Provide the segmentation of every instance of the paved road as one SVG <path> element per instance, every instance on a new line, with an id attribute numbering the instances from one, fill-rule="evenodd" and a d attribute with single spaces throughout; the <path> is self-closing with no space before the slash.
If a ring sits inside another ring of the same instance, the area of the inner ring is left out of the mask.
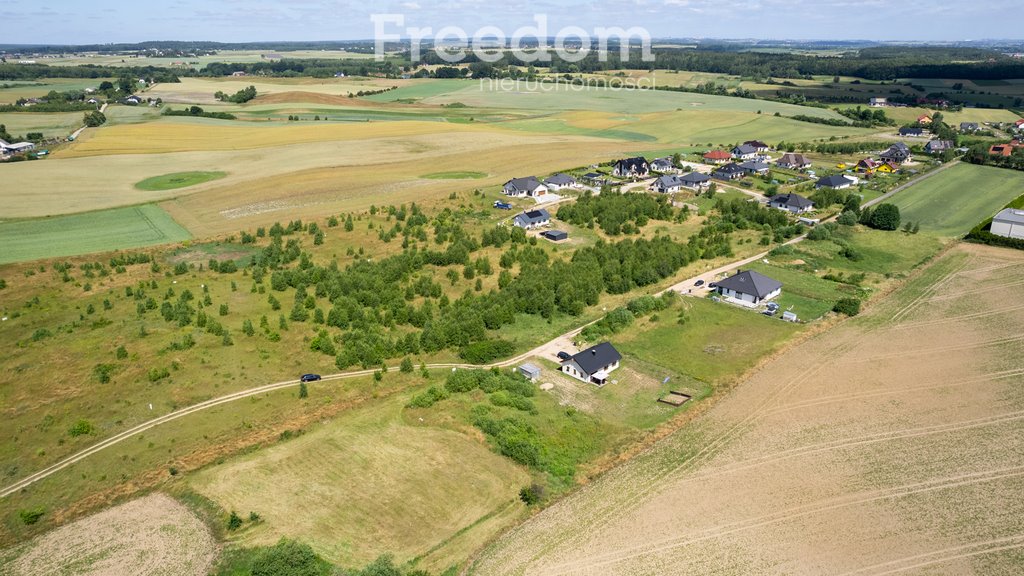
<path id="1" fill-rule="evenodd" d="M 104 440 L 61 461 L 26 477 L 0 490 L 0 498 L 8 496 L 89 456 L 119 443 L 139 433 L 157 426 L 206 409 L 237 400 L 298 385 L 299 380 L 289 380 L 240 391 L 196 404 L 148 421 Z M 573 350 L 573 342 L 578 333 L 597 320 L 571 330 L 527 352 L 507 360 L 484 366 L 454 363 L 430 364 L 426 366 L 431 369 L 509 367 L 532 357 L 554 358 L 560 350 Z M 679 282 L 658 293 L 659 295 L 670 290 L 686 294 L 698 279 L 705 280 L 705 287 L 701 290 L 707 291 L 706 284 L 715 280 L 718 276 L 767 257 L 769 252 L 765 251 L 756 255 L 709 270 Z M 916 178 L 878 198 L 866 203 L 865 207 L 880 203 L 897 193 L 958 163 L 955 161 Z M 371 375 L 375 370 L 360 370 L 324 376 L 324 381 L 333 381 Z M 805 240 L 806 234 L 787 241 L 784 245 L 792 245 Z M 399 369 L 396 365 L 388 370 Z"/>

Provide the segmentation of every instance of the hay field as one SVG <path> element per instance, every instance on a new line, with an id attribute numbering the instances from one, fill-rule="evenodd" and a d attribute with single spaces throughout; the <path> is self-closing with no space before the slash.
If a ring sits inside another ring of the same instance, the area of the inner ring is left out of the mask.
<path id="1" fill-rule="evenodd" d="M 189 239 L 191 235 L 159 207 L 149 204 L 144 205 L 38 219 L 14 221 L 0 223 L 0 243 L 5 247 L 0 253 L 0 264 L 14 262 L 62 256 L 68 256 L 172 243 Z"/>
<path id="2" fill-rule="evenodd" d="M 309 542 L 321 555 L 342 566 L 364 565 L 384 553 L 395 553 L 401 561 L 420 556 L 491 514 L 523 510 L 517 498 L 519 488 L 529 482 L 529 475 L 513 462 L 494 453 L 484 444 L 458 432 L 401 421 L 406 396 L 343 415 L 312 432 L 265 450 L 206 469 L 189 479 L 193 488 L 228 510 L 257 511 L 266 522 L 234 539 L 240 545 L 274 544 L 282 535 Z M 444 550 L 433 554 L 440 569 L 462 558 L 449 558 Z M 487 530 L 472 537 L 481 546 L 493 533 Z"/>
<path id="3" fill-rule="evenodd" d="M 96 88 L 104 81 L 111 81 L 116 80 L 111 78 L 81 79 L 77 78 L 56 78 L 52 79 L 41 79 L 37 81 L 0 81 L 0 86 L 9 85 L 9 88 L 0 88 L 0 104 L 12 104 L 22 98 L 43 97 L 51 91 L 85 90 L 87 88 Z"/>
<path id="4" fill-rule="evenodd" d="M 182 77 L 180 83 L 162 83 L 156 85 L 144 93 L 150 98 L 162 98 L 166 103 L 214 104 L 218 102 L 213 95 L 219 91 L 231 94 L 250 86 L 255 86 L 259 95 L 264 95 L 299 90 L 306 92 L 346 96 L 350 93 L 400 86 L 411 81 L 398 79 L 366 78 L 270 78 L 254 77 L 206 78 Z"/>
<path id="5" fill-rule="evenodd" d="M 1010 250 L 961 244 L 865 315 L 832 329 L 827 336 L 810 339 L 776 358 L 689 428 L 678 432 L 644 454 L 511 531 L 479 557 L 472 573 L 482 575 L 750 573 L 767 574 L 1017 574 L 1024 559 L 1024 502 L 1024 390 L 1019 386 L 1024 369 L 1024 310 L 1016 298 L 1024 281 L 1024 253 Z"/>
<path id="6" fill-rule="evenodd" d="M 218 553 L 217 544 L 205 525 L 183 505 L 165 495 L 157 493 L 116 506 L 57 529 L 17 547 L 0 552 L 0 573 L 9 576 L 28 576 L 46 574 L 72 574 L 86 576 L 117 576 L 128 573 L 140 576 L 171 576 L 208 574 Z"/>
<path id="7" fill-rule="evenodd" d="M 980 222 L 993 216 L 1009 202 L 1024 192 L 1024 173 L 992 167 L 962 163 L 945 170 L 939 175 L 921 182 L 893 197 L 892 202 L 900 208 L 903 221 L 919 222 L 922 231 L 948 237 L 960 237 Z"/>

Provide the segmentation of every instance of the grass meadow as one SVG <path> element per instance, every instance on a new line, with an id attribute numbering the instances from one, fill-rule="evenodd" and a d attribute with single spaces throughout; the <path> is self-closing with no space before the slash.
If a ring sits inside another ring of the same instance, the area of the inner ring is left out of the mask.
<path id="1" fill-rule="evenodd" d="M 0 124 L 5 125 L 8 132 L 14 136 L 25 136 L 29 133 L 37 132 L 41 133 L 46 137 L 64 138 L 83 125 L 83 112 L 60 112 L 46 113 L 13 112 L 9 113 L 0 113 Z"/>
<path id="2" fill-rule="evenodd" d="M 52 79 L 41 79 L 37 81 L 0 81 L 0 104 L 12 104 L 20 99 L 46 96 L 50 91 L 59 91 L 84 90 L 88 88 L 97 88 L 103 81 L 114 81 L 114 78 L 98 78 L 90 79 L 68 78 L 54 78 Z"/>
<path id="3" fill-rule="evenodd" d="M 191 238 L 190 234 L 163 210 L 155 205 L 145 205 L 40 219 L 0 222 L 0 242 L 5 246 L 0 256 L 0 263 L 85 254 L 179 242 Z"/>
<path id="4" fill-rule="evenodd" d="M 959 237 L 965 234 L 978 223 L 993 216 L 1008 202 L 1020 195 L 1024 187 L 1024 173 L 992 167 L 962 163 L 947 170 L 935 177 L 927 179 L 895 196 L 892 200 L 900 209 L 903 220 L 920 223 L 922 232 L 948 237 Z"/>
<path id="5" fill-rule="evenodd" d="M 135 184 L 136 188 L 146 191 L 160 191 L 184 188 L 223 178 L 227 175 L 225 172 L 215 172 L 182 172 L 162 175 L 145 179 Z"/>

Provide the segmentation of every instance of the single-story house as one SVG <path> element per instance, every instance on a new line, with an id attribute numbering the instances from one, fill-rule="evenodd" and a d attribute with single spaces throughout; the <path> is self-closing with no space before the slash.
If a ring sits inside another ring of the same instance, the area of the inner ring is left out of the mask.
<path id="1" fill-rule="evenodd" d="M 761 175 L 769 173 L 770 166 L 767 163 L 752 161 L 740 163 L 739 167 L 748 173 Z"/>
<path id="2" fill-rule="evenodd" d="M 698 172 L 690 172 L 679 177 L 682 186 L 697 190 L 707 189 L 710 185 L 711 177 L 705 174 Z"/>
<path id="3" fill-rule="evenodd" d="M 1024 129 L 1024 119 L 1020 119 L 1014 123 L 1017 129 Z"/>
<path id="4" fill-rule="evenodd" d="M 546 209 L 538 209 L 521 213 L 513 218 L 513 224 L 514 226 L 528 230 L 544 226 L 550 224 L 550 215 Z"/>
<path id="5" fill-rule="evenodd" d="M 782 283 L 755 271 L 747 270 L 738 273 L 717 283 L 716 289 L 721 296 L 752 306 L 774 298 L 781 294 Z"/>
<path id="6" fill-rule="evenodd" d="M 932 154 L 943 152 L 947 150 L 951 150 L 955 147 L 953 142 L 949 140 L 931 140 L 925 146 L 925 152 Z"/>
<path id="7" fill-rule="evenodd" d="M 503 189 L 503 193 L 509 196 L 522 197 L 527 196 L 532 197 L 543 196 L 549 189 L 534 176 L 529 177 L 515 178 L 505 183 Z"/>
<path id="8" fill-rule="evenodd" d="M 803 154 L 793 153 L 786 153 L 776 161 L 776 165 L 781 168 L 801 170 L 810 168 L 812 164 Z"/>
<path id="9" fill-rule="evenodd" d="M 579 184 L 576 179 L 569 175 L 562 173 L 557 173 L 544 180 L 543 183 L 549 190 L 557 190 L 565 188 L 578 188 Z"/>
<path id="10" fill-rule="evenodd" d="M 771 207 L 788 211 L 795 214 L 801 214 L 813 210 L 814 206 L 814 202 L 800 195 L 793 193 L 783 194 L 772 197 L 769 203 Z"/>
<path id="11" fill-rule="evenodd" d="M 674 172 L 678 170 L 674 164 L 671 157 L 665 157 L 661 158 L 657 158 L 650 163 L 650 168 L 655 171 L 660 172 Z"/>
<path id="12" fill-rule="evenodd" d="M 541 232 L 541 236 L 551 241 L 556 242 L 564 240 L 568 238 L 568 233 L 564 231 L 558 230 L 549 230 L 542 233 Z"/>
<path id="13" fill-rule="evenodd" d="M 618 368 L 622 359 L 621 355 L 609 342 L 603 342 L 578 353 L 563 362 L 561 366 L 562 372 L 582 381 L 595 384 L 603 387 L 607 382 L 610 372 Z"/>
<path id="14" fill-rule="evenodd" d="M 713 164 L 724 164 L 732 159 L 732 155 L 726 151 L 718 150 L 713 150 L 703 154 L 704 163 Z"/>
<path id="15" fill-rule="evenodd" d="M 743 143 L 743 145 L 750 146 L 756 149 L 757 153 L 761 154 L 766 153 L 770 150 L 769 145 L 761 141 L 755 140 L 751 140 Z"/>
<path id="16" fill-rule="evenodd" d="M 753 160 L 760 154 L 757 148 L 748 144 L 743 144 L 733 148 L 730 153 L 734 159 L 743 160 Z"/>
<path id="17" fill-rule="evenodd" d="M 923 125 L 928 125 L 932 124 L 933 120 L 931 116 L 926 114 L 918 117 L 917 119 L 917 123 Z"/>
<path id="18" fill-rule="evenodd" d="M 539 379 L 542 373 L 541 368 L 531 363 L 524 363 L 518 367 L 519 373 L 531 381 L 535 381 Z"/>
<path id="19" fill-rule="evenodd" d="M 731 163 L 717 169 L 712 173 L 712 177 L 721 180 L 737 180 L 742 178 L 747 173 L 737 164 Z"/>
<path id="20" fill-rule="evenodd" d="M 1024 210 L 1008 208 L 1000 212 L 993 218 L 990 229 L 991 233 L 1003 237 L 1019 239 L 1024 239 Z"/>
<path id="21" fill-rule="evenodd" d="M 676 175 L 663 175 L 658 178 L 651 184 L 650 188 L 655 191 L 663 193 L 671 193 L 678 192 L 683 185 L 680 177 Z"/>
<path id="22" fill-rule="evenodd" d="M 960 131 L 966 133 L 970 133 L 977 132 L 980 128 L 980 124 L 973 122 L 961 122 L 960 125 Z"/>
<path id="23" fill-rule="evenodd" d="M 909 137 L 920 137 L 924 135 L 924 129 L 917 127 L 901 127 L 898 132 L 900 136 Z"/>
<path id="24" fill-rule="evenodd" d="M 1007 144 L 992 145 L 989 150 L 989 154 L 997 156 L 1007 157 L 1011 156 L 1014 149 L 1013 145 Z"/>
<path id="25" fill-rule="evenodd" d="M 887 98 L 871 98 L 869 101 L 869 107 L 885 107 L 888 105 Z"/>
<path id="26" fill-rule="evenodd" d="M 619 177 L 645 177 L 649 175 L 650 169 L 649 163 L 642 157 L 635 157 L 616 161 L 613 167 L 613 175 Z"/>
<path id="27" fill-rule="evenodd" d="M 891 161 L 886 161 L 877 166 L 876 170 L 877 172 L 892 173 L 897 173 L 900 169 L 898 165 Z"/>
<path id="28" fill-rule="evenodd" d="M 816 186 L 818 188 L 830 188 L 838 190 L 849 188 L 859 183 L 859 179 L 853 176 L 843 174 L 839 174 L 821 178 L 817 181 Z"/>
<path id="29" fill-rule="evenodd" d="M 884 161 L 891 161 L 896 164 L 903 164 L 912 160 L 912 154 L 908 146 L 901 142 L 897 142 L 879 156 Z"/>

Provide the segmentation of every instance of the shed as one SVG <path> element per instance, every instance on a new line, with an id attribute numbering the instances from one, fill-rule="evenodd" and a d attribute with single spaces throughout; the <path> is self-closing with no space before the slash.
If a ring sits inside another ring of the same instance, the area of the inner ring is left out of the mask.
<path id="1" fill-rule="evenodd" d="M 518 367 L 519 373 L 531 381 L 535 381 L 539 379 L 541 375 L 541 368 L 531 363 L 524 363 Z"/>
<path id="2" fill-rule="evenodd" d="M 790 322 L 797 322 L 798 320 L 797 314 L 791 311 L 785 311 L 782 315 L 782 320 Z"/>
<path id="3" fill-rule="evenodd" d="M 556 242 L 564 240 L 568 238 L 568 233 L 564 231 L 558 230 L 550 230 L 542 233 L 541 235 L 548 240 Z"/>

